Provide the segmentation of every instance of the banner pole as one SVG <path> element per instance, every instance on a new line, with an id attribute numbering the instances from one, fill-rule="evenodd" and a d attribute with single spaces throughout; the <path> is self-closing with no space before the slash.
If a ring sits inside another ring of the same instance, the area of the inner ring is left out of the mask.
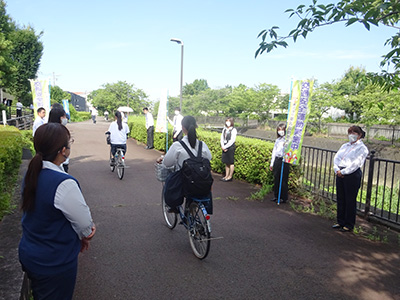
<path id="1" fill-rule="evenodd" d="M 169 91 L 167 91 L 167 95 L 166 108 L 166 116 L 165 120 L 166 124 L 166 149 L 165 153 L 169 152 L 168 151 L 168 109 Z"/>
<path id="2" fill-rule="evenodd" d="M 280 205 L 281 192 L 283 175 L 284 166 L 285 160 L 284 155 L 283 155 L 280 178 L 279 192 L 278 194 L 277 205 Z M 289 114 L 290 110 L 292 96 L 293 80 L 293 76 L 291 80 L 291 81 L 289 97 L 288 109 L 287 113 L 286 128 L 287 129 L 288 123 Z M 287 130 L 286 131 L 285 129 L 286 134 L 285 135 L 285 143 L 287 140 Z"/>

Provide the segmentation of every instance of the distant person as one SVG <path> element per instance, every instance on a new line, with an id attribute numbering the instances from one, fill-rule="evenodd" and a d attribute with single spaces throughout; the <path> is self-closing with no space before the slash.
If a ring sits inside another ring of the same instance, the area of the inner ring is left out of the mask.
<path id="1" fill-rule="evenodd" d="M 96 117 L 98 114 L 97 109 L 94 107 L 92 107 L 91 111 L 91 115 L 93 123 L 96 124 Z"/>
<path id="2" fill-rule="evenodd" d="M 274 198 L 270 201 L 277 201 L 279 196 L 279 188 L 281 184 L 281 197 L 279 203 L 286 203 L 288 199 L 288 187 L 289 171 L 290 167 L 289 163 L 283 162 L 285 140 L 286 130 L 286 125 L 282 124 L 279 124 L 276 130 L 277 136 L 272 153 L 271 163 L 269 169 L 273 171 L 274 179 Z M 282 183 L 281 180 L 281 173 L 282 175 Z M 283 175 L 282 172 L 282 166 L 283 168 Z"/>
<path id="3" fill-rule="evenodd" d="M 23 105 L 20 100 L 19 98 L 16 104 L 16 117 L 22 117 L 22 113 Z"/>
<path id="4" fill-rule="evenodd" d="M 109 112 L 106 110 L 104 112 L 105 120 L 108 121 Z"/>
<path id="5" fill-rule="evenodd" d="M 38 127 L 44 124 L 45 124 L 45 122 L 46 110 L 42 107 L 41 107 L 37 109 L 37 117 L 35 119 L 33 126 L 33 136 L 34 136 L 36 131 Z"/>
<path id="6" fill-rule="evenodd" d="M 32 114 L 34 114 L 34 105 L 31 103 L 29 107 L 31 111 Z"/>
<path id="7" fill-rule="evenodd" d="M 234 170 L 234 165 L 235 143 L 237 134 L 237 130 L 234 127 L 234 122 L 233 118 L 227 118 L 225 121 L 225 125 L 221 135 L 220 143 L 222 151 L 222 161 L 225 165 L 226 171 L 225 176 L 220 180 L 224 182 L 228 182 L 232 181 Z"/>
<path id="8" fill-rule="evenodd" d="M 126 144 L 129 132 L 130 132 L 129 127 L 126 123 L 122 122 L 122 119 L 121 112 L 117 111 L 115 113 L 115 121 L 111 123 L 108 129 L 109 134 L 110 132 L 111 151 L 114 161 L 114 157 L 117 150 L 117 148 L 122 148 L 126 154 L 127 149 Z"/>
<path id="9" fill-rule="evenodd" d="M 2 100 L 2 104 L 5 105 L 7 105 L 7 99 L 5 96 Z"/>
<path id="10" fill-rule="evenodd" d="M 147 131 L 147 146 L 144 148 L 148 150 L 154 148 L 154 120 L 152 115 L 149 111 L 147 107 L 143 108 L 143 110 L 146 120 L 146 124 L 145 124 Z"/>
<path id="11" fill-rule="evenodd" d="M 79 252 L 89 249 L 89 242 L 96 232 L 89 208 L 86 203 L 76 179 L 64 172 L 60 166 L 70 154 L 71 144 L 71 137 L 67 128 L 57 123 L 47 123 L 38 128 L 34 137 L 34 145 L 36 152 L 29 165 L 24 181 L 22 195 L 22 236 L 19 246 L 19 259 L 23 269 L 31 281 L 31 286 L 34 299 L 59 299 L 68 300 L 72 299 L 77 275 Z"/>
<path id="12" fill-rule="evenodd" d="M 59 123 L 65 126 L 68 124 L 68 121 L 65 110 L 64 110 L 63 106 L 58 103 L 54 103 L 52 107 L 53 107 L 50 111 L 49 116 L 48 123 Z M 69 156 L 63 163 L 63 167 L 65 172 L 68 173 L 69 169 Z"/>
<path id="13" fill-rule="evenodd" d="M 181 111 L 179 107 L 176 107 L 174 113 L 175 114 L 173 120 L 171 121 L 168 117 L 168 120 L 173 127 L 173 142 L 181 140 L 183 138 L 182 123 L 183 117 L 181 113 Z"/>
<path id="14" fill-rule="evenodd" d="M 362 175 L 361 169 L 364 164 L 369 152 L 367 148 L 361 139 L 365 137 L 365 132 L 358 126 L 351 126 L 348 130 L 348 136 L 349 142 L 342 145 L 334 157 L 334 171 L 336 175 L 337 203 L 337 224 L 331 226 L 335 229 L 339 229 L 343 232 L 353 231 L 356 219 L 356 200 L 361 183 Z"/>

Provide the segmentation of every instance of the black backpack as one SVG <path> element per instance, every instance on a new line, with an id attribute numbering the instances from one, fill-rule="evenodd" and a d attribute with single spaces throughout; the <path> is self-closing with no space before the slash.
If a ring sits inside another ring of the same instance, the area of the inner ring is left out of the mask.
<path id="1" fill-rule="evenodd" d="M 211 187 L 213 183 L 213 179 L 211 174 L 211 170 L 210 161 L 207 159 L 202 157 L 202 146 L 203 142 L 199 141 L 199 145 L 198 154 L 196 158 L 183 141 L 179 141 L 183 148 L 186 150 L 190 157 L 184 161 L 181 169 L 183 185 L 183 191 L 185 195 L 190 196 L 208 196 L 211 191 Z"/>

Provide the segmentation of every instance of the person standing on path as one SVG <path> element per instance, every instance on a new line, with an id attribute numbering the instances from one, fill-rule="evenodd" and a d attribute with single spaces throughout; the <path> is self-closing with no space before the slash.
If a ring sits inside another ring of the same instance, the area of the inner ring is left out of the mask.
<path id="1" fill-rule="evenodd" d="M 63 106 L 58 103 L 55 103 L 50 111 L 49 116 L 48 123 L 59 123 L 65 126 L 67 125 L 68 121 L 65 110 L 64 110 Z M 68 173 L 69 167 L 69 156 L 63 163 L 63 167 L 65 172 Z"/>
<path id="2" fill-rule="evenodd" d="M 37 109 L 37 117 L 35 119 L 33 126 L 33 134 L 32 134 L 34 137 L 36 131 L 38 127 L 44 124 L 45 124 L 45 122 L 46 110 L 42 107 L 41 107 Z"/>
<path id="3" fill-rule="evenodd" d="M 36 152 L 30 163 L 23 182 L 22 201 L 22 209 L 23 213 L 22 224 L 23 233 L 19 246 L 19 259 L 23 268 L 30 280 L 34 299 L 49 299 L 68 300 L 72 299 L 76 280 L 79 252 L 89 249 L 89 242 L 94 235 L 96 230 L 89 208 L 86 203 L 76 179 L 65 173 L 60 166 L 70 154 L 72 141 L 68 129 L 60 124 L 56 123 L 47 123 L 38 128 L 34 137 L 34 145 Z"/>
<path id="4" fill-rule="evenodd" d="M 180 140 L 183 138 L 182 123 L 183 117 L 181 113 L 181 111 L 179 107 L 176 107 L 174 113 L 175 113 L 174 117 L 172 121 L 168 118 L 168 120 L 173 127 L 173 142 L 175 142 Z"/>
<path id="5" fill-rule="evenodd" d="M 362 175 L 361 169 L 364 164 L 369 152 L 367 148 L 361 139 L 365 137 L 365 132 L 358 126 L 351 126 L 348 130 L 348 134 L 349 142 L 342 145 L 341 147 L 334 157 L 334 171 L 336 175 L 337 203 L 337 224 L 333 225 L 332 228 L 339 229 L 343 232 L 353 231 L 356 219 L 356 200 L 361 183 Z"/>
<path id="6" fill-rule="evenodd" d="M 144 148 L 148 150 L 154 148 L 154 120 L 152 115 L 149 111 L 147 107 L 146 107 L 144 108 L 143 109 L 143 113 L 144 111 L 146 121 L 147 137 L 147 146 Z"/>
<path id="7" fill-rule="evenodd" d="M 273 171 L 274 179 L 274 198 L 270 201 L 277 201 L 279 196 L 279 188 L 281 184 L 281 198 L 280 203 L 286 203 L 288 199 L 288 185 L 289 173 L 290 165 L 283 161 L 285 141 L 286 129 L 286 125 L 282 124 L 279 124 L 276 130 L 277 136 L 272 153 L 271 163 L 269 169 Z M 283 170 L 282 183 L 281 181 L 282 168 L 283 166 Z"/>
<path id="8" fill-rule="evenodd" d="M 22 104 L 20 99 L 18 99 L 18 102 L 16 104 L 16 117 L 22 117 L 22 114 L 23 104 Z"/>
<path id="9" fill-rule="evenodd" d="M 234 169 L 234 164 L 235 144 L 237 133 L 236 128 L 234 128 L 234 122 L 233 118 L 227 118 L 225 121 L 225 125 L 221 135 L 221 139 L 220 141 L 222 152 L 222 161 L 225 165 L 226 172 L 225 173 L 225 177 L 221 178 L 221 181 L 228 182 L 232 181 Z"/>

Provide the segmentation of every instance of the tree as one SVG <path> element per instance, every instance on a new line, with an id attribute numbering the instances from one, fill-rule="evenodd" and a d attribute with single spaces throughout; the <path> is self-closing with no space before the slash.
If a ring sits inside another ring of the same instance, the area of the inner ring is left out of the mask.
<path id="1" fill-rule="evenodd" d="M 50 93 L 51 103 L 62 103 L 62 100 L 70 100 L 71 98 L 71 94 L 68 93 L 63 90 L 58 86 L 51 86 L 50 89 Z"/>
<path id="2" fill-rule="evenodd" d="M 356 23 L 362 24 L 368 31 L 372 25 L 377 26 L 381 25 L 400 29 L 397 25 L 400 17 L 400 2 L 395 0 L 391 1 L 369 0 L 344 0 L 337 3 L 323 4 L 317 4 L 317 0 L 313 0 L 311 5 L 307 7 L 303 4 L 294 9 L 288 9 L 284 12 L 290 13 L 289 17 L 297 16 L 300 20 L 294 29 L 284 36 L 278 36 L 277 31 L 280 27 L 274 26 L 269 29 L 263 30 L 258 35 L 262 40 L 255 54 L 256 57 L 265 52 L 269 53 L 278 46 L 288 48 L 287 40 L 293 39 L 294 43 L 300 37 L 306 38 L 308 34 L 320 27 L 327 26 L 337 23 L 344 23 L 346 27 Z M 368 73 L 366 77 L 369 81 L 380 86 L 386 90 L 396 89 L 400 88 L 400 33 L 398 32 L 386 40 L 385 44 L 390 46 L 392 50 L 385 54 L 380 64 L 381 68 L 388 66 L 392 66 L 395 71 L 391 73 L 383 69 L 380 73 Z"/>
<path id="3" fill-rule="evenodd" d="M 332 101 L 334 97 L 334 88 L 332 84 L 328 83 L 325 83 L 319 86 L 316 83 L 314 86 L 314 91 L 311 99 L 310 106 L 311 107 L 310 112 L 310 119 L 316 119 L 318 123 L 318 132 L 321 132 L 321 127 L 322 119 L 324 115 L 332 106 Z"/>
<path id="4" fill-rule="evenodd" d="M 189 84 L 185 84 L 184 88 L 183 86 L 182 94 L 186 96 L 194 95 L 199 94 L 199 93 L 208 89 L 209 89 L 209 87 L 206 79 L 195 79 L 193 83 Z"/>
<path id="5" fill-rule="evenodd" d="M 8 87 L 9 83 L 12 82 L 14 73 L 16 72 L 16 67 L 15 67 L 11 58 L 12 42 L 8 38 L 9 34 L 14 30 L 14 25 L 10 17 L 6 13 L 6 8 L 5 10 L 6 5 L 4 1 L 0 0 L 0 87 Z"/>
<path id="6" fill-rule="evenodd" d="M 15 72 L 13 75 L 13 81 L 9 86 L 12 94 L 19 98 L 24 98 L 25 95 L 29 94 L 31 89 L 29 79 L 35 79 L 40 65 L 40 61 L 43 54 L 43 45 L 40 39 L 42 35 L 42 32 L 37 35 L 32 27 L 28 27 L 26 28 L 18 29 L 12 32 L 9 36 L 9 38 L 12 42 L 13 47 L 10 54 L 15 67 Z M 28 103 L 23 103 L 27 106 L 31 101 Z"/>

